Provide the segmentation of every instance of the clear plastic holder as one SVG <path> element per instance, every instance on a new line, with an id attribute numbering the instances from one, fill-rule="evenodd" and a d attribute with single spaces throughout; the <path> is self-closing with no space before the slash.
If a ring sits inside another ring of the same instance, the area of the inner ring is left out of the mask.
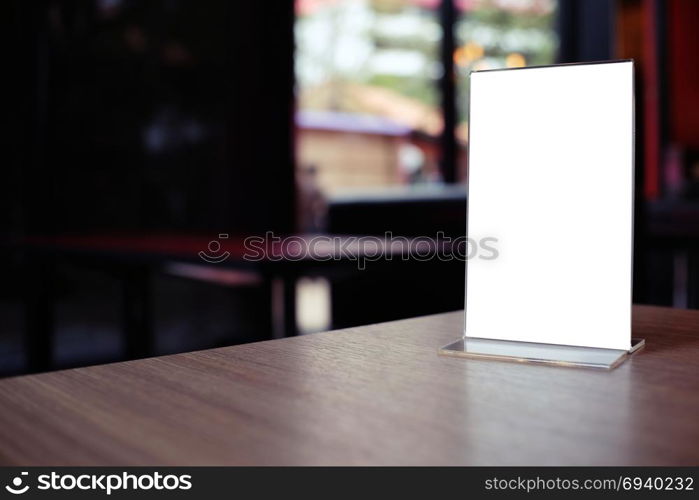
<path id="1" fill-rule="evenodd" d="M 543 364 L 561 366 L 593 368 L 610 370 L 617 367 L 631 355 L 641 349 L 646 344 L 644 339 L 632 338 L 630 351 L 611 349 L 524 342 L 488 339 L 471 337 L 464 337 L 441 348 L 439 354 L 449 356 L 528 363 Z"/>

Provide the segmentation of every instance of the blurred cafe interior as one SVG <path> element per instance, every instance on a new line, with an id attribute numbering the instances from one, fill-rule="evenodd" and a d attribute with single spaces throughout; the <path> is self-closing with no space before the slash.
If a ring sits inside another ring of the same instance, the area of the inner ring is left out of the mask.
<path id="1" fill-rule="evenodd" d="M 699 75 L 699 2 L 677 0 L 368 0 L 206 1 L 176 0 L 18 0 L 4 3 L 10 71 L 6 71 L 9 136 L 1 173 L 0 377 L 250 342 L 460 309 L 464 300 L 464 262 L 459 260 L 370 260 L 361 270 L 355 261 L 277 258 L 252 262 L 243 256 L 245 237 L 272 234 L 308 241 L 311 235 L 428 237 L 464 235 L 466 223 L 469 73 L 473 70 L 632 58 L 635 62 L 636 211 L 633 296 L 636 303 L 699 308 Z M 603 250 L 581 233 L 579 241 L 593 252 Z M 595 148 L 580 136 L 580 148 Z"/>

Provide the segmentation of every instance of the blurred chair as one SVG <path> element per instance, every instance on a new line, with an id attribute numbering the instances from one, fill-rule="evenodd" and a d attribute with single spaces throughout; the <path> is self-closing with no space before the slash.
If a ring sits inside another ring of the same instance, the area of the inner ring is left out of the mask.
<path id="1" fill-rule="evenodd" d="M 368 262 L 365 270 L 357 270 L 351 275 L 331 278 L 332 316 L 333 328 L 340 328 L 423 315 L 463 308 L 465 263 L 458 260 L 445 261 L 433 258 L 426 261 L 395 258 L 390 261 Z M 421 188 L 393 188 L 335 195 L 328 200 L 327 228 L 330 233 L 346 235 L 371 235 L 383 238 L 389 232 L 394 236 L 435 238 L 440 231 L 446 236 L 455 238 L 466 235 L 466 194 L 464 186 L 437 186 Z"/>

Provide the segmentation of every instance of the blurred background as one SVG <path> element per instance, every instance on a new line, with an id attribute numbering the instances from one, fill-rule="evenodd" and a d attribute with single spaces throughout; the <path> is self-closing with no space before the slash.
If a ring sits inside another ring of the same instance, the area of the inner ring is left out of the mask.
<path id="1" fill-rule="evenodd" d="M 699 39 L 695 27 L 699 19 L 699 2 L 676 0 L 306 0 L 272 2 L 165 0 L 20 0 L 4 3 L 8 56 L 8 133 L 0 187 L 0 271 L 0 376 L 4 376 L 227 345 L 463 308 L 464 262 L 372 262 L 361 272 L 353 262 L 247 262 L 241 258 L 242 238 L 271 231 L 280 234 L 384 235 L 386 231 L 407 238 L 443 234 L 462 237 L 465 229 L 468 137 L 468 75 L 471 70 L 630 58 L 636 61 L 636 192 L 634 302 L 698 308 L 699 162 Z M 580 148 L 595 147 L 580 136 Z"/>

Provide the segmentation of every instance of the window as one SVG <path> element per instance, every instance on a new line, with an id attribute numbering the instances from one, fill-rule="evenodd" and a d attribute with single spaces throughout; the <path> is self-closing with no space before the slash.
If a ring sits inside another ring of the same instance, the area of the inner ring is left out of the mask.
<path id="1" fill-rule="evenodd" d="M 347 188 L 364 188 L 438 182 L 440 178 L 436 146 L 442 127 L 437 83 L 441 73 L 439 50 L 441 31 L 435 9 L 436 2 L 409 0 L 298 0 L 297 5 L 296 44 L 298 175 L 308 183 L 314 182 L 325 194 L 332 194 Z"/>
<path id="2" fill-rule="evenodd" d="M 457 0 L 456 6 L 461 11 L 455 27 L 455 34 L 457 46 L 454 55 L 455 70 L 458 76 L 457 107 L 459 114 L 459 122 L 456 133 L 458 142 L 465 145 L 468 135 L 468 110 L 469 72 L 475 70 L 554 64 L 558 42 L 554 26 L 554 19 L 556 4 L 555 0 Z"/>
<path id="3" fill-rule="evenodd" d="M 445 77 L 441 58 L 442 36 L 451 21 L 456 41 L 453 59 L 456 81 L 456 102 L 450 103 L 457 108 L 457 181 L 465 180 L 468 127 L 468 75 L 470 70 L 552 63 L 558 45 L 553 26 L 556 0 L 296 0 L 296 21 L 297 177 L 302 193 L 315 190 L 327 197 L 348 189 L 363 190 L 396 186 L 439 185 L 443 178 L 440 168 L 440 138 L 444 125 L 439 81 Z M 439 14 L 443 1 L 454 2 L 455 20 Z"/>

